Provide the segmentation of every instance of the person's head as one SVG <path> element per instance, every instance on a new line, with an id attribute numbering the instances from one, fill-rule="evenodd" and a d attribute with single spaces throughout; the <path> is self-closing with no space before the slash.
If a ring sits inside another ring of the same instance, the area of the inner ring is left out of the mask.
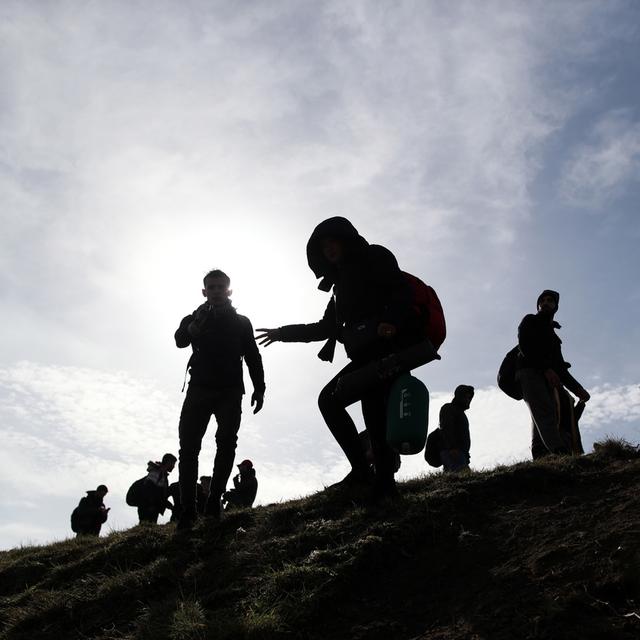
<path id="1" fill-rule="evenodd" d="M 200 477 L 200 484 L 203 489 L 205 493 L 208 493 L 210 488 L 212 478 L 213 477 L 204 475 Z"/>
<path id="2" fill-rule="evenodd" d="M 208 302 L 214 306 L 218 306 L 226 303 L 232 292 L 230 288 L 230 279 L 228 275 L 219 269 L 214 269 L 206 274 L 203 280 L 204 287 L 202 291 L 203 296 L 206 297 Z"/>
<path id="3" fill-rule="evenodd" d="M 466 409 L 469 408 L 471 402 L 474 396 L 474 387 L 469 385 L 459 385 L 454 392 L 454 398 L 458 404 Z"/>
<path id="4" fill-rule="evenodd" d="M 101 498 L 105 498 L 103 497 L 108 493 L 108 489 L 106 485 L 102 484 L 97 487 L 96 492 Z"/>
<path id="5" fill-rule="evenodd" d="M 253 469 L 253 464 L 251 460 L 247 459 L 246 459 L 237 465 L 237 466 L 241 474 L 246 473 L 251 470 Z"/>
<path id="6" fill-rule="evenodd" d="M 331 236 L 323 237 L 320 242 L 323 255 L 326 260 L 332 265 L 337 265 L 344 259 L 344 242 L 338 238 Z"/>
<path id="7" fill-rule="evenodd" d="M 537 303 L 537 308 L 538 312 L 552 316 L 557 312 L 559 304 L 559 293 L 552 290 L 545 290 L 538 296 Z"/>
<path id="8" fill-rule="evenodd" d="M 170 453 L 165 453 L 161 461 L 161 464 L 164 470 L 169 473 L 174 469 L 177 459 L 174 455 Z"/>

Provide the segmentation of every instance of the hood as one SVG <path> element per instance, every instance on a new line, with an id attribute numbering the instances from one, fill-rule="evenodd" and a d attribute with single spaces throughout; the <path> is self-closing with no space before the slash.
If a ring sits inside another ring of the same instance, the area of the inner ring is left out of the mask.
<path id="1" fill-rule="evenodd" d="M 308 264 L 317 278 L 323 278 L 319 286 L 320 290 L 329 291 L 335 282 L 337 271 L 336 266 L 328 262 L 324 256 L 322 249 L 322 240 L 328 237 L 335 238 L 343 242 L 344 246 L 346 259 L 368 246 L 367 242 L 347 219 L 342 217 L 332 217 L 321 222 L 314 230 L 306 246 Z"/>

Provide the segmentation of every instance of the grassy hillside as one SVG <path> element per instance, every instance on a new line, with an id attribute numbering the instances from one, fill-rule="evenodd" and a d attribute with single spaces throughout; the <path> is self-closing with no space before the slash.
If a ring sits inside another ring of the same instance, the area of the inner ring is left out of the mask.
<path id="1" fill-rule="evenodd" d="M 190 535 L 176 535 L 173 525 L 134 528 L 99 539 L 70 540 L 43 547 L 22 548 L 0 553 L 0 639 L 203 639 L 207 638 L 404 639 L 637 639 L 640 635 L 640 456 L 637 448 L 609 440 L 590 456 L 522 464 L 459 477 L 433 476 L 401 484 L 402 502 L 383 508 L 361 507 L 328 490 L 301 500 L 237 512 L 217 524 L 202 521 Z"/>

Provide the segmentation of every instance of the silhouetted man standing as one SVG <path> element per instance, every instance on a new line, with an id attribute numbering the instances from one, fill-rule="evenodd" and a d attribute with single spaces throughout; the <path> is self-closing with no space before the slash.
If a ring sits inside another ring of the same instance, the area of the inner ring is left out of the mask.
<path id="1" fill-rule="evenodd" d="M 544 290 L 537 299 L 537 314 L 529 314 L 524 317 L 518 328 L 518 342 L 519 350 L 516 380 L 520 383 L 524 399 L 528 406 L 532 419 L 532 455 L 534 459 L 549 454 L 567 454 L 571 452 L 570 434 L 560 429 L 560 412 L 561 395 L 565 393 L 565 387 L 585 403 L 591 396 L 568 371 L 569 365 L 564 360 L 561 350 L 561 341 L 554 330 L 561 327 L 554 319 L 559 303 L 559 293 L 551 290 Z"/>
<path id="2" fill-rule="evenodd" d="M 242 397 L 245 391 L 243 380 L 243 358 L 247 364 L 254 389 L 251 400 L 255 414 L 262 408 L 265 389 L 262 361 L 249 319 L 237 313 L 230 303 L 230 279 L 223 271 L 215 270 L 205 276 L 203 294 L 208 300 L 182 320 L 175 334 L 176 345 L 180 348 L 192 345 L 193 353 L 189 362 L 190 380 L 179 423 L 180 452 L 179 457 L 179 476 L 182 511 L 178 524 L 179 529 L 190 528 L 197 517 L 196 498 L 196 484 L 198 476 L 198 459 L 202 440 L 212 414 L 217 419 L 216 452 L 210 488 L 204 515 L 220 518 L 221 498 L 232 470 L 241 418 Z"/>
<path id="3" fill-rule="evenodd" d="M 459 385 L 454 392 L 454 397 L 452 401 L 442 406 L 439 416 L 439 424 L 441 432 L 441 445 L 440 454 L 444 472 L 459 472 L 469 468 L 470 458 L 470 448 L 471 442 L 470 437 L 469 422 L 465 412 L 469 407 L 474 395 L 474 387 L 467 385 Z"/>

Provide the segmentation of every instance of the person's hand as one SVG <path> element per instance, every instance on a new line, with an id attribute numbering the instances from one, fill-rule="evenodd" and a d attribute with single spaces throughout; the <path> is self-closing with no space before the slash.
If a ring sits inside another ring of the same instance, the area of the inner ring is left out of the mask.
<path id="1" fill-rule="evenodd" d="M 396 326 L 385 322 L 380 322 L 377 328 L 377 335 L 382 338 L 389 339 L 393 338 L 397 332 Z"/>
<path id="2" fill-rule="evenodd" d="M 201 330 L 197 322 L 195 320 L 191 322 L 190 322 L 187 327 L 187 331 L 192 338 L 196 338 L 201 334 Z"/>
<path id="3" fill-rule="evenodd" d="M 262 333 L 257 334 L 256 339 L 260 345 L 268 346 L 274 342 L 279 341 L 281 338 L 280 328 L 271 329 L 263 328 L 259 328 L 255 330 Z"/>
<path id="4" fill-rule="evenodd" d="M 553 388 L 562 388 L 562 383 L 559 377 L 556 372 L 552 369 L 547 369 L 544 373 L 545 377 L 549 384 Z"/>
<path id="5" fill-rule="evenodd" d="M 577 391 L 576 396 L 578 397 L 581 402 L 585 403 L 589 400 L 591 396 L 590 395 L 584 388 L 580 387 L 581 388 Z"/>
<path id="6" fill-rule="evenodd" d="M 263 405 L 264 399 L 264 394 L 260 392 L 254 391 L 251 398 L 251 406 L 255 406 L 253 413 L 256 414 L 260 411 Z"/>

